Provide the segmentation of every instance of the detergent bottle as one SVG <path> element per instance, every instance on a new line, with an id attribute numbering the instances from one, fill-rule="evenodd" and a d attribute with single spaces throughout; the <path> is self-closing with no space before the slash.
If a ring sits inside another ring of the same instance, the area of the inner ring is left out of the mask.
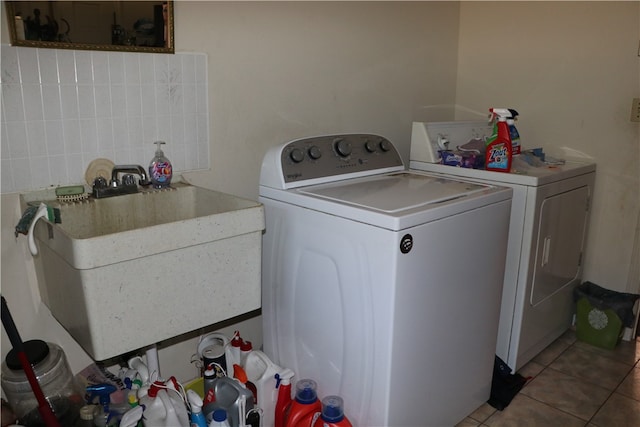
<path id="1" fill-rule="evenodd" d="M 512 145 L 507 122 L 507 118 L 511 116 L 508 109 L 491 108 L 490 110 L 493 123 L 493 133 L 491 137 L 487 139 L 486 143 L 485 162 L 485 169 L 489 171 L 510 172 L 512 163 Z"/>
<path id="2" fill-rule="evenodd" d="M 258 404 L 263 411 L 262 418 L 262 423 L 263 427 L 272 427 L 275 415 L 275 409 L 278 399 L 278 380 L 274 377 L 284 369 L 273 363 L 265 353 L 259 350 L 253 350 L 247 353 L 245 360 L 245 370 L 248 380 L 254 384 L 257 391 L 256 397 Z M 289 387 L 289 398 L 287 402 L 291 402 L 291 387 Z"/>
<path id="3" fill-rule="evenodd" d="M 274 375 L 276 382 L 276 387 L 278 390 L 278 394 L 274 411 L 275 415 L 274 422 L 274 427 L 284 427 L 285 410 L 290 406 L 292 401 L 291 390 L 291 380 L 294 375 L 293 371 L 287 368 L 286 367 L 283 371 Z"/>
<path id="4" fill-rule="evenodd" d="M 296 395 L 294 399 L 285 411 L 284 422 L 284 427 L 305 427 L 310 426 L 315 413 L 320 412 L 322 408 L 321 403 L 317 397 L 317 386 L 316 382 L 310 379 L 301 379 L 296 384 Z"/>
<path id="5" fill-rule="evenodd" d="M 311 427 L 352 427 L 351 423 L 344 414 L 344 407 L 343 400 L 340 396 L 332 395 L 322 399 L 322 412 L 314 417 L 314 421 Z"/>

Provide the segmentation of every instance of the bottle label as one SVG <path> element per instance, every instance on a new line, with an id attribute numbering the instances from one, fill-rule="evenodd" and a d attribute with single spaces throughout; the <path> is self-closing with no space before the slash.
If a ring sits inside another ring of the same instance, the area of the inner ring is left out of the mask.
<path id="1" fill-rule="evenodd" d="M 520 154 L 521 152 L 520 138 L 519 133 L 515 126 L 511 125 L 510 127 L 509 125 L 510 136 L 512 143 L 512 154 L 515 155 Z"/>
<path id="2" fill-rule="evenodd" d="M 505 143 L 501 143 L 492 146 L 488 148 L 488 155 L 486 164 L 486 168 L 501 169 L 507 170 L 509 166 L 508 157 L 508 150 Z"/>
<path id="3" fill-rule="evenodd" d="M 151 172 L 151 179 L 161 184 L 167 182 L 169 182 L 172 176 L 172 165 L 168 162 L 156 162 L 153 166 Z"/>

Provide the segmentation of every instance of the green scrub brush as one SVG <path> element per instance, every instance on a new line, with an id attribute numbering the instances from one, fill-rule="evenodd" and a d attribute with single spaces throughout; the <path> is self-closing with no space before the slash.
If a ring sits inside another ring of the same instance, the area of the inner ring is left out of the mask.
<path id="1" fill-rule="evenodd" d="M 25 210 L 21 218 L 15 228 L 15 236 L 18 237 L 18 234 L 28 235 L 31 225 L 35 223 L 36 215 L 40 212 L 39 216 L 45 218 L 52 223 L 61 223 L 61 218 L 60 209 L 48 206 L 42 203 L 39 206 L 29 205 Z"/>
<path id="2" fill-rule="evenodd" d="M 87 199 L 88 195 L 85 191 L 84 185 L 72 185 L 70 186 L 65 186 L 57 187 L 55 191 L 56 196 L 57 200 L 64 202 L 72 202 L 81 201 Z"/>

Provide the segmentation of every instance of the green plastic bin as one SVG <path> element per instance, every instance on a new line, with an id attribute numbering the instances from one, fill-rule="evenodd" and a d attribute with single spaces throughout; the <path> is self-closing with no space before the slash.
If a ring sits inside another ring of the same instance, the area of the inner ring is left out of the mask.
<path id="1" fill-rule="evenodd" d="M 621 320 L 612 309 L 601 310 L 591 305 L 587 298 L 580 298 L 577 302 L 576 335 L 578 340 L 583 341 L 595 346 L 607 349 L 614 349 L 618 343 L 622 335 L 623 329 L 623 325 Z"/>
<path id="2" fill-rule="evenodd" d="M 636 294 L 618 292 L 604 288 L 588 281 L 574 288 L 573 296 L 576 303 L 576 334 L 578 339 L 599 347 L 610 349 L 615 348 L 622 336 L 624 327 L 633 328 L 635 320 L 634 306 L 640 295 Z"/>

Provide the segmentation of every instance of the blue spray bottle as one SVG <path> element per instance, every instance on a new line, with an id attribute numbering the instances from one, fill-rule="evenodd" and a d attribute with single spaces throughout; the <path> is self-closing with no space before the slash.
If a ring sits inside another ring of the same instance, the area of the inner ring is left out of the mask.
<path id="1" fill-rule="evenodd" d="M 86 387 L 86 391 L 88 395 L 87 401 L 91 403 L 97 396 L 102 409 L 100 412 L 95 414 L 93 421 L 95 426 L 100 427 L 105 427 L 118 426 L 123 413 L 129 408 L 116 408 L 111 406 L 110 395 L 117 390 L 114 385 L 102 383 L 100 384 L 91 385 Z"/>
<path id="2" fill-rule="evenodd" d="M 187 397 L 191 408 L 190 425 L 192 427 L 207 427 L 206 419 L 202 411 L 203 401 L 201 397 L 193 390 L 189 389 L 187 392 Z"/>
<path id="3" fill-rule="evenodd" d="M 516 121 L 519 114 L 515 109 L 508 109 L 511 117 L 507 117 L 507 124 L 509 128 L 510 137 L 512 142 L 512 155 L 517 155 L 521 153 L 521 149 L 520 136 L 518 131 L 515 125 L 515 121 Z"/>

